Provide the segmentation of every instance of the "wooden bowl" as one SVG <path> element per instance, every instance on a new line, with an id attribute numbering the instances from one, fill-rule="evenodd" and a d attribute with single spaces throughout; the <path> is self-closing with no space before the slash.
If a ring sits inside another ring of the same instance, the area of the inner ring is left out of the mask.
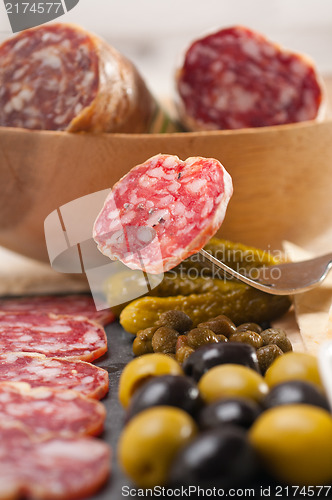
<path id="1" fill-rule="evenodd" d="M 158 153 L 174 154 L 184 159 L 190 156 L 203 156 L 218 158 L 233 177 L 234 194 L 229 206 L 225 221 L 218 234 L 225 238 L 265 248 L 278 249 L 285 238 L 305 247 L 326 232 L 332 225 L 332 119 L 321 123 L 311 122 L 273 127 L 228 131 L 155 135 L 104 134 L 100 135 L 76 134 L 62 132 L 32 131 L 10 128 L 0 129 L 0 244 L 12 250 L 39 260 L 48 261 L 44 232 L 44 220 L 53 211 L 62 205 L 84 195 L 108 188 L 133 166 Z"/>

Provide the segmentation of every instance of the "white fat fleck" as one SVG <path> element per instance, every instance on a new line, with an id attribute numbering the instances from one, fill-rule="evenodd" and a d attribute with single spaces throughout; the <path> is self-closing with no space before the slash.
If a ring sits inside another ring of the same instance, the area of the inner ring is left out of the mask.
<path id="1" fill-rule="evenodd" d="M 62 391 L 58 393 L 58 398 L 62 400 L 69 401 L 76 399 L 78 397 L 76 393 L 71 391 Z"/>
<path id="2" fill-rule="evenodd" d="M 111 210 L 107 215 L 107 219 L 112 220 L 118 217 L 119 215 L 119 213 L 117 209 L 113 210 Z"/>
<path id="3" fill-rule="evenodd" d="M 280 102 L 282 106 L 286 106 L 290 104 L 296 95 L 297 94 L 295 89 L 293 87 L 289 86 L 281 86 L 280 91 Z"/>
<path id="4" fill-rule="evenodd" d="M 214 103 L 214 108 L 220 111 L 222 111 L 227 110 L 228 106 L 229 98 L 227 94 L 223 93 L 222 92 L 217 98 Z"/>
<path id="5" fill-rule="evenodd" d="M 149 176 L 152 177 L 160 178 L 169 180 L 173 180 L 174 178 L 174 174 L 172 171 L 168 174 L 164 171 L 162 167 L 156 167 L 149 171 Z"/>
<path id="6" fill-rule="evenodd" d="M 37 376 L 34 378 L 38 378 L 40 374 L 41 375 L 43 380 L 52 380 L 57 379 L 55 378 L 59 376 L 59 369 L 55 368 L 50 368 L 43 366 L 35 366 L 33 370 L 33 375 Z"/>
<path id="7" fill-rule="evenodd" d="M 240 112 L 246 112 L 254 108 L 260 96 L 256 93 L 249 92 L 238 86 L 234 86 L 232 90 L 232 94 L 234 106 L 234 109 Z"/>
<path id="8" fill-rule="evenodd" d="M 152 236 L 151 231 L 150 229 L 143 227 L 141 228 L 139 228 L 137 232 L 137 237 L 141 242 L 146 243 L 150 242 L 152 238 L 150 237 Z"/>
<path id="9" fill-rule="evenodd" d="M 38 332 L 42 330 L 43 333 L 56 333 L 54 334 L 61 333 L 68 333 L 72 331 L 71 327 L 65 325 L 57 324 L 53 324 L 55 325 L 48 326 L 36 327 L 32 327 L 31 329 Z"/>
<path id="10" fill-rule="evenodd" d="M 134 211 L 130 211 L 130 212 L 124 214 L 121 218 L 121 223 L 127 225 L 125 224 L 129 224 L 135 217 L 135 213 Z"/>
<path id="11" fill-rule="evenodd" d="M 67 117 L 66 115 L 60 115 L 55 118 L 54 117 L 54 122 L 59 125 L 61 125 L 66 121 Z"/>
<path id="12" fill-rule="evenodd" d="M 28 68 L 28 66 L 24 66 L 16 70 L 12 76 L 12 80 L 20 80 L 27 70 Z"/>
<path id="13" fill-rule="evenodd" d="M 14 353 L 8 353 L 6 356 L 6 360 L 8 363 L 12 363 L 16 362 L 19 357 L 19 356 Z"/>
<path id="14" fill-rule="evenodd" d="M 248 55 L 254 59 L 259 59 L 261 56 L 261 51 L 260 47 L 255 40 L 247 40 L 242 46 L 243 51 Z"/>
<path id="15" fill-rule="evenodd" d="M 192 90 L 190 85 L 186 83 L 182 82 L 180 82 L 179 87 L 180 94 L 184 97 L 187 97 L 191 95 L 192 94 Z"/>
<path id="16" fill-rule="evenodd" d="M 36 399 L 45 399 L 49 398 L 52 394 L 50 391 L 42 389 L 39 390 L 39 389 L 34 392 L 33 393 L 33 398 Z"/>
<path id="17" fill-rule="evenodd" d="M 158 199 L 158 205 L 161 207 L 167 206 L 174 201 L 174 197 L 170 195 L 167 195 L 162 198 Z"/>
<path id="18" fill-rule="evenodd" d="M 169 192 L 174 193 L 178 191 L 181 185 L 179 182 L 175 181 L 173 181 L 168 184 L 167 188 Z"/>
<path id="19" fill-rule="evenodd" d="M 105 449 L 103 443 L 96 440 L 93 442 L 87 439 L 77 439 L 75 442 L 62 440 L 61 439 L 39 444 L 38 453 L 41 456 L 57 458 L 64 458 L 69 461 L 70 459 L 82 462 L 92 462 L 103 456 Z"/>
<path id="20" fill-rule="evenodd" d="M 86 72 L 82 80 L 82 86 L 86 87 L 90 86 L 93 81 L 94 77 L 95 76 L 93 72 L 89 71 L 87 72 Z"/>
<path id="21" fill-rule="evenodd" d="M 100 341 L 100 339 L 99 335 L 95 332 L 87 332 L 83 337 L 83 341 L 87 343 L 88 344 L 92 344 Z"/>
<path id="22" fill-rule="evenodd" d="M 24 46 L 28 42 L 28 38 L 24 38 L 20 40 L 18 40 L 15 44 L 15 51 L 19 52 Z"/>
<path id="23" fill-rule="evenodd" d="M 144 175 L 138 180 L 139 184 L 143 187 L 150 187 L 157 182 L 157 179 L 155 178 L 150 177 L 146 175 Z"/>
<path id="24" fill-rule="evenodd" d="M 87 376 L 85 377 L 81 380 L 82 385 L 83 384 L 89 384 L 93 382 L 94 382 L 94 378 L 91 376 Z"/>
<path id="25" fill-rule="evenodd" d="M 234 72 L 227 70 L 229 71 L 225 71 L 222 75 L 222 80 L 223 84 L 231 84 L 235 82 L 236 78 L 236 76 Z"/>
<path id="26" fill-rule="evenodd" d="M 214 72 L 218 73 L 219 72 L 223 69 L 224 65 L 222 61 L 220 60 L 218 60 L 212 63 L 211 68 L 213 71 Z"/>
<path id="27" fill-rule="evenodd" d="M 9 114 L 10 113 L 12 112 L 13 108 L 11 102 L 12 101 L 8 101 L 5 105 L 3 109 L 4 109 L 4 112 Z"/>
<path id="28" fill-rule="evenodd" d="M 74 112 L 76 115 L 80 113 L 83 108 L 83 105 L 81 103 L 77 103 L 74 109 Z"/>
<path id="29" fill-rule="evenodd" d="M 157 210 L 150 215 L 148 221 L 149 225 L 153 226 L 159 223 L 161 218 L 162 219 L 166 220 L 169 219 L 169 210 L 167 209 L 160 209 L 158 210 Z"/>
<path id="30" fill-rule="evenodd" d="M 24 335 L 23 335 L 18 338 L 19 341 L 26 342 L 34 340 L 32 339 L 34 338 L 30 335 L 26 335 L 28 334 Z"/>
<path id="31" fill-rule="evenodd" d="M 261 48 L 263 48 L 263 52 L 266 56 L 271 57 L 271 58 L 276 56 L 277 51 L 276 47 L 275 47 L 271 44 L 266 44 Z"/>
<path id="32" fill-rule="evenodd" d="M 195 179 L 195 180 L 186 184 L 186 189 L 191 192 L 191 193 L 196 194 L 207 184 L 207 180 L 205 179 Z"/>
<path id="33" fill-rule="evenodd" d="M 40 60 L 43 66 L 48 66 L 52 68 L 53 69 L 60 69 L 62 64 L 59 56 L 54 49 L 50 48 L 46 48 L 40 50 L 32 55 L 32 58 L 36 60 Z"/>
<path id="34" fill-rule="evenodd" d="M 203 209 L 201 213 L 202 218 L 204 218 L 210 213 L 213 208 L 213 204 L 214 204 L 212 199 L 208 199 L 205 204 Z"/>
<path id="35" fill-rule="evenodd" d="M 307 67 L 303 64 L 304 63 L 300 60 L 295 59 L 290 65 L 290 73 L 295 73 L 301 78 L 305 77 L 307 72 Z"/>
<path id="36" fill-rule="evenodd" d="M 186 206 L 180 201 L 176 201 L 174 204 L 170 205 L 170 209 L 172 214 L 176 216 L 178 216 L 184 214 L 186 211 Z"/>
<path id="37" fill-rule="evenodd" d="M 177 164 L 177 163 L 174 157 L 170 156 L 163 160 L 163 166 L 167 168 L 174 168 Z"/>

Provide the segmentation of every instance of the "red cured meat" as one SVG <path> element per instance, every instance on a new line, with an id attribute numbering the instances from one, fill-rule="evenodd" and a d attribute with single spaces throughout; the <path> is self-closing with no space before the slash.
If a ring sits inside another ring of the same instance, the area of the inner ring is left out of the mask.
<path id="1" fill-rule="evenodd" d="M 77 392 L 73 391 L 62 391 L 42 388 L 30 389 L 23 384 L 13 383 L 12 384 L 0 383 L 0 422 L 19 422 L 24 425 L 31 434 L 41 436 L 51 433 L 55 433 L 62 436 L 71 435 L 97 435 L 102 432 L 106 413 L 104 406 L 99 402 L 81 395 Z"/>
<path id="2" fill-rule="evenodd" d="M 142 269 L 149 273 L 158 273 L 169 270 L 191 255 L 199 251 L 215 233 L 223 221 L 228 203 L 232 193 L 232 179 L 218 160 L 198 157 L 192 157 L 182 162 L 177 156 L 159 154 L 135 167 L 118 182 L 114 185 L 94 225 L 93 236 L 101 252 L 112 259 L 118 259 L 132 269 Z M 137 230 L 136 246 L 140 246 L 140 239 L 143 243 L 138 253 L 128 241 L 128 237 Z"/>
<path id="3" fill-rule="evenodd" d="M 97 399 L 101 399 L 107 394 L 109 385 L 109 379 L 107 371 L 92 364 L 82 361 L 73 361 L 60 358 L 48 358 L 44 355 L 12 352 L 8 353 L 0 354 L 0 382 L 22 382 L 28 384 L 29 387 L 34 388 L 40 387 L 61 390 L 74 390 L 86 396 Z"/>
<path id="4" fill-rule="evenodd" d="M 0 45 L 0 126 L 25 128 L 30 129 L 104 132 L 124 132 L 128 133 L 148 131 L 156 106 L 155 102 L 135 67 L 123 56 L 101 39 L 77 26 L 65 24 L 49 24 L 23 31 Z"/>
<path id="5" fill-rule="evenodd" d="M 39 296 L 5 299 L 0 300 L 0 312 L 14 312 L 47 313 L 51 313 L 59 315 L 66 315 L 81 316 L 97 322 L 104 326 L 114 321 L 115 317 L 113 313 L 109 310 L 97 311 L 92 297 L 88 295 L 77 295 Z"/>
<path id="6" fill-rule="evenodd" d="M 182 122 L 190 130 L 233 129 L 276 125 L 317 119 L 323 101 L 321 83 L 313 64 L 307 57 L 286 50 L 257 33 L 244 27 L 237 26 L 218 31 L 193 42 L 186 52 L 183 63 L 177 72 L 176 77 L 178 96 L 178 107 Z"/>
<path id="7" fill-rule="evenodd" d="M 6 500 L 25 497 L 43 500 L 72 500 L 84 498 L 97 492 L 107 479 L 110 472 L 111 451 L 108 445 L 100 440 L 90 437 L 65 437 L 52 436 L 43 440 L 35 440 L 22 425 L 0 423 L 0 498 Z"/>
<path id="8" fill-rule="evenodd" d="M 23 313 L 0 313 L 0 353 L 11 352 L 26 352 L 39 353 L 51 357 L 63 357 L 69 359 L 78 359 L 87 361 L 91 361 L 103 355 L 107 350 L 107 341 L 105 332 L 102 326 L 87 319 L 71 316 L 59 316 L 50 314 L 36 313 L 31 314 L 27 312 Z"/>

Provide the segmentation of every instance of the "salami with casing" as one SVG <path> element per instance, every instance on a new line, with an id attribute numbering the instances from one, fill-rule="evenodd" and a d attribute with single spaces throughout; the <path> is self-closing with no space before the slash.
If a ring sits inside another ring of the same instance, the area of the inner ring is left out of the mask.
<path id="1" fill-rule="evenodd" d="M 44 440 L 34 439 L 23 425 L 0 422 L 0 500 L 8 500 L 22 498 L 32 498 L 42 500 L 72 500 L 84 498 L 95 493 L 105 482 L 109 475 L 111 454 L 109 446 L 100 440 L 89 437 L 61 437 L 53 435 Z"/>
<path id="2" fill-rule="evenodd" d="M 44 130 L 139 133 L 149 131 L 156 104 L 143 80 L 132 63 L 101 39 L 77 26 L 68 24 L 50 24 L 23 31 L 0 45 L 0 126 Z"/>
<path id="3" fill-rule="evenodd" d="M 72 435 L 97 435 L 102 432 L 106 413 L 104 406 L 99 402 L 73 391 L 65 391 L 41 388 L 31 389 L 27 388 L 25 384 L 11 383 L 0 383 L 0 422 L 18 422 L 24 425 L 31 434 L 41 437 L 51 433 L 63 436 Z"/>
<path id="4" fill-rule="evenodd" d="M 154 274 L 165 272 L 179 264 L 182 260 L 199 251 L 218 229 L 223 221 L 228 203 L 233 191 L 231 178 L 219 161 L 211 158 L 193 157 L 183 161 L 176 156 L 159 154 L 132 169 L 114 185 L 94 225 L 93 236 L 101 252 L 112 259 L 121 261 L 131 269 L 139 269 Z"/>
<path id="5" fill-rule="evenodd" d="M 88 295 L 82 295 L 78 295 L 38 296 L 24 297 L 20 298 L 0 299 L 0 312 L 9 312 L 52 313 L 58 315 L 68 315 L 85 317 L 102 325 L 106 325 L 114 321 L 115 317 L 113 313 L 109 310 L 97 311 L 92 297 Z"/>
<path id="6" fill-rule="evenodd" d="M 107 341 L 105 332 L 103 327 L 85 318 L 70 316 L 60 316 L 43 313 L 25 313 L 4 312 L 0 314 L 0 353 L 11 352 L 24 352 L 39 353 L 51 357 L 61 357 L 69 359 L 78 359 L 87 361 L 91 361 L 103 355 L 107 350 Z"/>
<path id="7" fill-rule="evenodd" d="M 270 41 L 260 34 L 242 26 L 235 26 L 212 33 L 193 42 L 186 51 L 183 61 L 176 73 L 177 103 L 181 121 L 188 130 L 235 129 L 276 125 L 299 122 L 320 118 L 323 110 L 323 93 L 320 79 L 312 62 L 308 57 L 289 51 Z"/>
<path id="8" fill-rule="evenodd" d="M 17 382 L 26 383 L 29 387 L 34 388 L 40 387 L 61 390 L 74 390 L 86 396 L 96 399 L 101 399 L 107 394 L 109 385 L 109 379 L 107 371 L 92 364 L 82 361 L 73 361 L 60 358 L 49 358 L 41 354 L 18 353 L 12 352 L 8 353 L 0 354 L 0 382 Z"/>

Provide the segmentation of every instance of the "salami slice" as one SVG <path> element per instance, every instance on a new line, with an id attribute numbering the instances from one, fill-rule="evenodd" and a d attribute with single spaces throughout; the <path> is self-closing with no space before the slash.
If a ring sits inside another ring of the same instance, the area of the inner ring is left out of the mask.
<path id="1" fill-rule="evenodd" d="M 74 390 L 88 397 L 97 399 L 101 399 L 107 394 L 109 385 L 109 380 L 107 371 L 92 364 L 82 361 L 72 361 L 61 358 L 48 358 L 44 355 L 12 352 L 8 353 L 0 354 L 0 382 L 17 382 L 26 383 L 29 387 L 34 388 L 40 387 L 59 390 Z"/>
<path id="2" fill-rule="evenodd" d="M 73 316 L 60 316 L 43 313 L 35 313 L 31 314 L 27 312 L 17 313 L 8 312 L 6 313 L 0 313 L 0 353 L 11 352 L 25 352 L 40 353 L 50 357 L 63 357 L 69 359 L 78 359 L 87 361 L 91 361 L 103 355 L 107 350 L 107 341 L 105 332 L 102 326 L 87 319 Z"/>
<path id="3" fill-rule="evenodd" d="M 0 312 L 17 312 L 44 313 L 52 313 L 58 315 L 82 316 L 98 323 L 104 326 L 114 321 L 115 317 L 113 313 L 109 309 L 97 311 L 92 297 L 88 295 L 81 295 L 76 295 L 40 296 L 35 296 L 20 298 L 0 299 Z"/>
<path id="4" fill-rule="evenodd" d="M 77 26 L 65 24 L 49 24 L 24 31 L 0 45 L 0 125 L 8 127 L 20 127 L 31 129 L 103 132 L 121 132 L 132 133 L 147 132 L 156 107 L 156 103 L 133 64 L 102 40 Z"/>
<path id="5" fill-rule="evenodd" d="M 321 116 L 323 96 L 321 83 L 313 64 L 306 56 L 291 52 L 270 41 L 260 34 L 241 26 L 235 26 L 215 32 L 193 42 L 185 53 L 184 61 L 176 73 L 176 81 L 178 96 L 178 108 L 181 119 L 186 128 L 190 130 L 233 129 L 278 125 L 316 119 Z"/>
<path id="6" fill-rule="evenodd" d="M 224 218 L 227 206 L 233 191 L 231 177 L 217 160 L 198 157 L 192 157 L 182 162 L 177 156 L 159 154 L 135 167 L 118 182 L 114 186 L 95 222 L 93 236 L 101 252 L 112 259 L 118 259 L 132 269 L 141 269 L 149 273 L 158 273 L 169 270 L 191 255 L 199 251 L 221 225 Z M 132 244 L 130 236 L 136 231 L 136 243 Z M 144 245 L 138 245 L 140 240 L 148 242 Z M 138 252 L 136 246 L 140 247 Z"/>
<path id="7" fill-rule="evenodd" d="M 0 383 L 0 422 L 19 422 L 24 425 L 31 434 L 41 436 L 53 433 L 63 436 L 72 435 L 97 435 L 102 432 L 106 413 L 104 406 L 99 402 L 73 391 L 63 391 L 42 388 L 30 389 L 24 384 L 13 383 L 9 384 Z"/>
<path id="8" fill-rule="evenodd" d="M 35 440 L 22 425 L 0 423 L 0 499 L 7 500 L 21 497 L 35 498 L 41 500 L 72 500 L 86 497 L 97 492 L 106 481 L 110 472 L 110 462 L 111 454 L 109 446 L 100 440 L 90 437 L 80 437 L 64 438 L 53 436 L 44 440 Z"/>

